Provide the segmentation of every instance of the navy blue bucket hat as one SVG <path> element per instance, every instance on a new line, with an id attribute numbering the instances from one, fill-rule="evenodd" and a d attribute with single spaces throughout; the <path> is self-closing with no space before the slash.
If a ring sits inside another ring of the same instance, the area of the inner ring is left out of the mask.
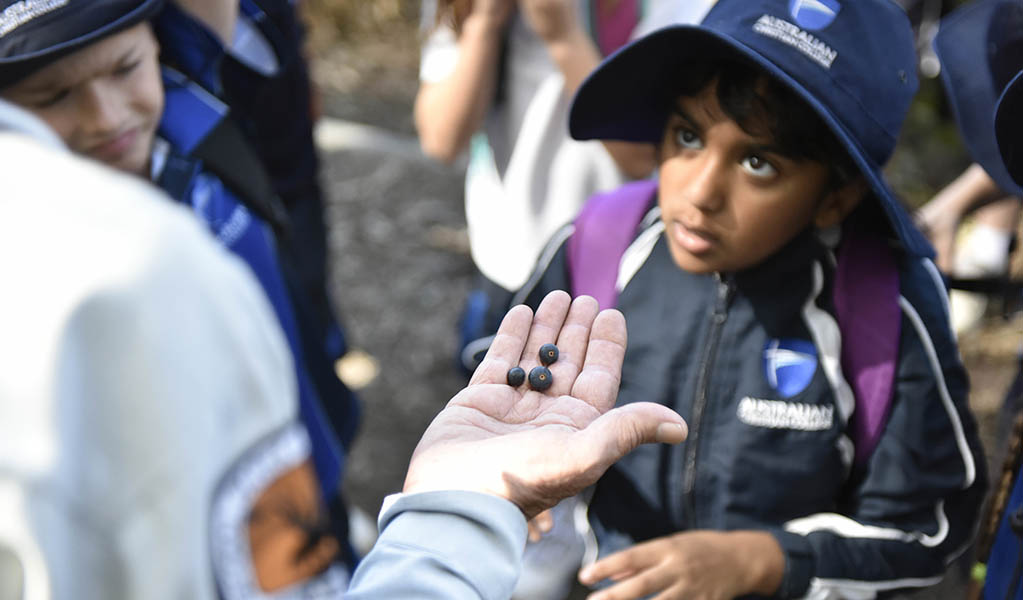
<path id="1" fill-rule="evenodd" d="M 997 140 L 1001 155 L 1010 175 L 1018 185 L 1023 186 L 1023 72 L 1017 74 L 1004 91 L 997 104 L 995 124 Z"/>
<path id="2" fill-rule="evenodd" d="M 0 89 L 15 83 L 47 64 L 103 38 L 153 17 L 162 6 L 163 0 L 0 0 Z"/>
<path id="3" fill-rule="evenodd" d="M 1000 153 L 994 127 L 995 106 L 1002 91 L 1013 77 L 1023 68 L 1023 3 L 1019 0 L 981 0 L 961 8 L 944 19 L 934 42 L 934 48 L 942 64 L 942 79 L 964 142 L 972 157 L 1005 192 L 1018 195 L 1023 192 L 1010 175 Z"/>
<path id="4" fill-rule="evenodd" d="M 607 139 L 659 143 L 673 101 L 671 80 L 688 64 L 716 59 L 737 59 L 754 63 L 802 98 L 836 136 L 865 177 L 885 211 L 892 229 L 907 252 L 920 256 L 933 256 L 933 249 L 914 224 L 883 177 L 882 168 L 894 150 L 901 126 L 917 89 L 916 54 L 911 25 L 902 8 L 887 0 L 719 0 L 700 26 L 671 26 L 654 32 L 626 46 L 604 61 L 578 90 L 570 114 L 569 129 L 575 139 Z"/>

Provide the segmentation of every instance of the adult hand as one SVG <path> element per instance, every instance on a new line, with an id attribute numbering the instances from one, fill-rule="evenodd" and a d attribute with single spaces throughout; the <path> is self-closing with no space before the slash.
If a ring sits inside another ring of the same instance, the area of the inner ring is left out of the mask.
<path id="1" fill-rule="evenodd" d="M 601 560 L 581 571 L 579 579 L 583 584 L 592 585 L 604 579 L 610 579 L 618 584 L 590 595 L 587 600 L 629 600 L 653 595 L 654 600 L 665 600 L 689 598 L 714 599 L 729 599 L 752 593 L 771 595 L 776 592 L 784 573 L 784 554 L 772 535 L 765 532 L 746 531 L 722 532 L 701 530 L 680 533 L 639 544 Z"/>
<path id="2" fill-rule="evenodd" d="M 583 296 L 572 302 L 565 292 L 553 292 L 545 298 L 533 316 L 528 306 L 516 306 L 506 315 L 483 362 L 477 369 L 468 387 L 456 395 L 427 428 L 411 459 L 403 491 L 466 490 L 492 494 L 513 502 L 528 519 L 594 483 L 610 465 L 640 444 L 650 442 L 681 443 L 687 434 L 685 423 L 675 412 L 654 403 L 635 403 L 611 410 L 617 395 L 626 341 L 625 318 L 615 310 L 599 312 L 596 300 Z M 550 368 L 554 384 L 543 393 L 530 389 L 526 383 L 514 389 L 506 383 L 507 370 L 516 365 L 528 371 L 538 364 L 538 350 L 544 343 L 557 343 L 561 357 Z"/>
<path id="3" fill-rule="evenodd" d="M 575 2 L 574 0 L 518 0 L 519 8 L 526 22 L 539 38 L 548 44 L 563 41 L 573 35 L 582 33 Z"/>

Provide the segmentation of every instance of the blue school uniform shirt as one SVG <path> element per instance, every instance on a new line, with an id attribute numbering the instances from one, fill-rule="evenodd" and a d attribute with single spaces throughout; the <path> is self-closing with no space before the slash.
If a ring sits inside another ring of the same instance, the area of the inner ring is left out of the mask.
<path id="1" fill-rule="evenodd" d="M 227 106 L 176 71 L 165 67 L 162 72 L 166 99 L 153 156 L 153 180 L 175 200 L 191 207 L 195 215 L 207 225 L 212 233 L 225 247 L 244 261 L 252 271 L 266 295 L 284 332 L 292 354 L 299 395 L 299 416 L 309 433 L 314 464 L 325 500 L 329 503 L 337 494 L 341 479 L 344 451 L 331 430 L 306 366 L 295 315 L 278 262 L 273 232 L 265 222 L 246 208 L 237 195 L 216 176 L 204 170 L 202 161 L 188 156 L 215 126 L 228 114 Z"/>

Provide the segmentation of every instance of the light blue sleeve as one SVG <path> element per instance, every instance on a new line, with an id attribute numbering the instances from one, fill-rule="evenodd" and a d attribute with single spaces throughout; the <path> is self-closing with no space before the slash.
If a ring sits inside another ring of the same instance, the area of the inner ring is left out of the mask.
<path id="1" fill-rule="evenodd" d="M 379 518 L 380 537 L 355 573 L 346 600 L 372 600 L 388 598 L 505 600 L 510 597 L 519 576 L 527 531 L 524 516 L 514 504 L 495 496 L 470 492 L 441 491 L 399 496 L 393 503 L 386 502 Z"/>

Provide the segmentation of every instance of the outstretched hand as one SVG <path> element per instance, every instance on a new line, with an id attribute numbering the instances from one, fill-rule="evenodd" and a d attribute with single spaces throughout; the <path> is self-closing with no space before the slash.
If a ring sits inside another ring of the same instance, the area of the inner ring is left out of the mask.
<path id="1" fill-rule="evenodd" d="M 594 483 L 613 463 L 643 442 L 681 443 L 687 434 L 685 423 L 675 412 L 654 403 L 634 403 L 612 410 L 617 394 L 626 343 L 625 318 L 614 309 L 598 313 L 597 301 L 585 296 L 572 301 L 565 292 L 552 292 L 539 306 L 534 317 L 527 306 L 516 306 L 505 317 L 486 356 L 467 387 L 454 397 L 428 427 L 412 456 L 404 487 L 406 493 L 441 490 L 465 490 L 493 494 L 515 503 L 528 519 Z M 528 371 L 539 364 L 538 350 L 544 343 L 556 343 L 561 357 L 550 367 L 554 384 L 543 393 L 530 389 L 528 382 L 514 389 L 505 382 L 508 370 L 517 365 Z"/>

